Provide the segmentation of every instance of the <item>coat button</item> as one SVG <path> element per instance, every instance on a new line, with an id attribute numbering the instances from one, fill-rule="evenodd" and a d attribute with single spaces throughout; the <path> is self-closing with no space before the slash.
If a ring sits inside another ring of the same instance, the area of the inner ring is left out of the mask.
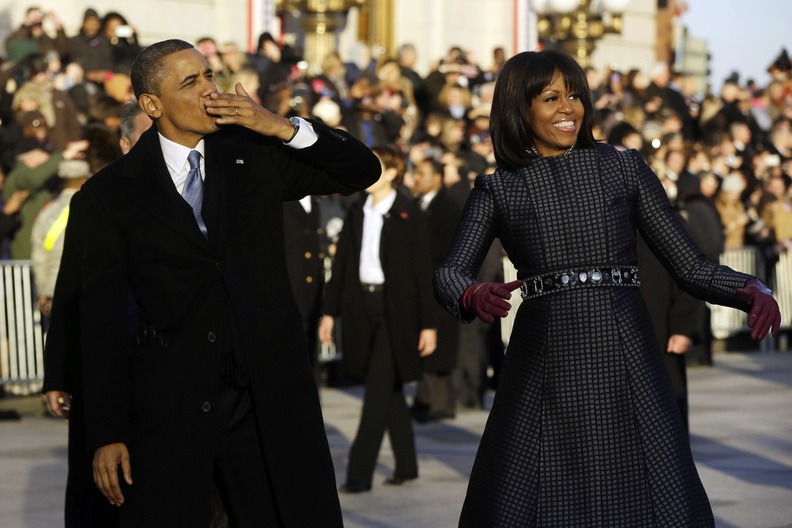
<path id="1" fill-rule="evenodd" d="M 212 343 L 216 341 L 216 334 L 213 332 L 209 332 L 207 335 L 207 337 L 208 341 Z"/>
<path id="2" fill-rule="evenodd" d="M 305 258 L 308 259 L 312 258 L 311 257 L 311 252 L 306 252 L 305 254 Z"/>
<path id="3" fill-rule="evenodd" d="M 211 408 L 211 404 L 208 402 L 204 402 L 202 406 L 202 410 L 205 412 L 209 412 Z"/>
<path id="4" fill-rule="evenodd" d="M 313 282 L 313 278 L 311 276 L 307 276 L 309 277 L 306 277 L 306 282 L 310 284 L 311 283 Z"/>

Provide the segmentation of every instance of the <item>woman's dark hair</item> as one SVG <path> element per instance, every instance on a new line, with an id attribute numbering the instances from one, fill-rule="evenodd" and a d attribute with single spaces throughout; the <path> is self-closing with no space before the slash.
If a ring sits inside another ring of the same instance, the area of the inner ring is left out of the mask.
<path id="1" fill-rule="evenodd" d="M 127 19 L 119 13 L 114 11 L 106 13 L 102 20 L 100 29 L 100 33 L 103 34 L 109 21 L 114 19 L 118 19 L 122 25 L 128 25 Z"/>
<path id="2" fill-rule="evenodd" d="M 612 127 L 608 135 L 607 140 L 608 144 L 615 146 L 624 146 L 623 142 L 626 137 L 633 134 L 639 133 L 638 130 L 628 123 L 623 121 L 622 121 Z"/>
<path id="3" fill-rule="evenodd" d="M 526 112 L 534 100 L 554 79 L 557 71 L 564 77 L 567 89 L 579 96 L 584 108 L 584 114 L 576 144 L 576 148 L 592 148 L 596 143 L 592 132 L 594 120 L 593 106 L 586 76 L 582 68 L 569 54 L 556 50 L 547 50 L 539 52 L 524 52 L 514 56 L 505 63 L 499 73 L 496 83 L 490 120 L 490 130 L 497 164 L 500 168 L 514 169 L 530 165 L 533 160 L 540 157 L 529 148 L 534 143 L 533 134 L 526 118 Z"/>

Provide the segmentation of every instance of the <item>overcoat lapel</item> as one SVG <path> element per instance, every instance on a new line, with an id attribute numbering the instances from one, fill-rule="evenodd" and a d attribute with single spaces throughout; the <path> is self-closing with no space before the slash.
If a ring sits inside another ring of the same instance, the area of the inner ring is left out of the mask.
<path id="1" fill-rule="evenodd" d="M 387 250 L 389 246 L 388 240 L 394 229 L 398 230 L 400 225 L 408 218 L 408 208 L 411 201 L 403 196 L 397 190 L 397 196 L 390 210 L 384 215 L 384 219 L 380 244 L 380 260 L 383 264 L 384 270 L 384 264 L 387 260 Z"/>
<path id="2" fill-rule="evenodd" d="M 142 135 L 138 143 L 128 155 L 130 160 L 125 166 L 122 176 L 129 181 L 127 197 L 142 209 L 182 236 L 187 238 L 203 249 L 210 250 L 210 246 L 198 227 L 190 207 L 177 191 L 168 172 L 161 149 L 156 129 L 153 125 L 149 130 Z"/>

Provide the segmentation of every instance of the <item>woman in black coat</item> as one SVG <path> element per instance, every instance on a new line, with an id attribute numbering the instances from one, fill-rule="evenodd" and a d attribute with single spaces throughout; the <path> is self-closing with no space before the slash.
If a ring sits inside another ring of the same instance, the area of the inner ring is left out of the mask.
<path id="1" fill-rule="evenodd" d="M 709 502 L 698 477 L 639 286 L 635 247 L 638 231 L 681 287 L 695 296 L 748 311 L 754 339 L 763 337 L 771 327 L 777 333 L 781 315 L 768 289 L 755 278 L 707 261 L 680 225 L 660 183 L 635 150 L 623 152 L 595 141 L 592 134 L 592 106 L 585 74 L 573 58 L 559 51 L 524 52 L 507 61 L 499 75 L 491 116 L 491 131 L 499 170 L 476 180 L 449 256 L 434 278 L 437 300 L 458 317 L 469 321 L 477 316 L 487 321 L 507 315 L 509 291 L 521 288 L 524 300 L 517 313 L 493 407 L 478 451 L 460 521 L 460 527 L 521 527 L 546 526 L 711 528 L 714 524 Z M 499 237 L 521 280 L 509 284 L 475 283 L 474 276 L 495 237 Z"/>
<path id="2" fill-rule="evenodd" d="M 385 483 L 396 485 L 418 477 L 412 425 L 402 390 L 403 383 L 419 379 L 421 371 L 420 358 L 430 355 L 436 347 L 435 312 L 432 299 L 430 246 L 425 218 L 415 202 L 394 189 L 403 175 L 404 160 L 390 148 L 379 147 L 373 150 L 383 164 L 383 173 L 379 181 L 368 188 L 365 203 L 359 203 L 350 210 L 341 233 L 325 300 L 324 315 L 320 324 L 319 335 L 322 343 L 331 344 L 335 317 L 342 319 L 343 363 L 348 374 L 366 377 L 364 404 L 358 432 L 350 451 L 346 482 L 340 490 L 352 493 L 370 490 L 377 457 L 384 433 L 388 431 L 395 458 L 394 474 Z"/>

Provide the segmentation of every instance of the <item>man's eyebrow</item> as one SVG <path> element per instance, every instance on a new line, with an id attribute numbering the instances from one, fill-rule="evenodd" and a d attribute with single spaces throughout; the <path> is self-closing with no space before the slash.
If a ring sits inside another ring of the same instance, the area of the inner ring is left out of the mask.
<path id="1" fill-rule="evenodd" d="M 179 86 L 182 86 L 196 79 L 200 74 L 193 74 L 184 78 L 179 84 Z M 208 76 L 206 75 L 211 75 L 213 72 L 211 68 L 207 68 L 203 73 L 203 75 Z"/>

